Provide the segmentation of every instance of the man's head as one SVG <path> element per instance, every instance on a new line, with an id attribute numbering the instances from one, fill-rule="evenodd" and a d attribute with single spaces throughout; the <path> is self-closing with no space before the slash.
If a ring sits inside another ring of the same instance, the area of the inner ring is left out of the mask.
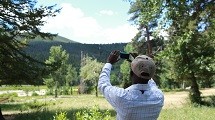
<path id="1" fill-rule="evenodd" d="M 131 63 L 131 68 L 133 72 L 136 76 L 140 78 L 149 80 L 150 79 L 154 76 L 156 67 L 155 68 L 155 64 L 153 60 L 153 59 L 145 55 L 140 55 L 136 57 Z"/>

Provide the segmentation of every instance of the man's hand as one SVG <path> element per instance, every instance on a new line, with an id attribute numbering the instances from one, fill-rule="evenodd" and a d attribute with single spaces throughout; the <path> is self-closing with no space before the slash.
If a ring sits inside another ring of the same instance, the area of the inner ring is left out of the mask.
<path id="1" fill-rule="evenodd" d="M 109 63 L 113 64 L 117 62 L 118 60 L 119 62 L 119 58 L 120 52 L 121 51 L 116 50 L 112 51 L 107 59 L 107 63 Z"/>

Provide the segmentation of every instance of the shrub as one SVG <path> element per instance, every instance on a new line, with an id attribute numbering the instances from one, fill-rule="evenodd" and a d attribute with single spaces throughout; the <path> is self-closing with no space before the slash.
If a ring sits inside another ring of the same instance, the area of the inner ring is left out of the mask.
<path id="1" fill-rule="evenodd" d="M 25 103 L 24 105 L 30 109 L 39 109 L 45 106 L 46 106 L 46 104 L 42 102 L 38 102 L 37 100 L 32 101 L 34 102 Z"/>
<path id="2" fill-rule="evenodd" d="M 32 96 L 40 96 L 35 92 L 34 93 L 33 91 Z"/>
<path id="3" fill-rule="evenodd" d="M 76 120 L 110 120 L 111 116 L 110 112 L 108 110 L 104 112 L 101 112 L 101 111 L 98 106 L 99 105 L 96 105 L 94 106 L 90 109 L 85 109 L 82 111 L 80 111 L 75 114 L 76 118 Z"/>
<path id="4" fill-rule="evenodd" d="M 14 102 L 14 97 L 18 97 L 18 94 L 16 93 L 3 93 L 5 94 L 1 94 L 0 97 L 1 98 L 8 98 L 8 102 Z"/>
<path id="5" fill-rule="evenodd" d="M 55 118 L 52 120 L 69 120 L 67 117 L 67 112 L 56 112 L 55 116 L 52 116 Z"/>
<path id="6" fill-rule="evenodd" d="M 5 94 L 1 94 L 0 97 L 3 98 L 18 97 L 18 94 L 16 93 L 3 93 Z"/>

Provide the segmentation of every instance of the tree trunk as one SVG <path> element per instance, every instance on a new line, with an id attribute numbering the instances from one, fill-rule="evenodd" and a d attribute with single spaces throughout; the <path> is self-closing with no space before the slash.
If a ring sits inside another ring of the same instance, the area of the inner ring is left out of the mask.
<path id="1" fill-rule="evenodd" d="M 96 97 L 98 97 L 98 81 L 99 80 L 95 79 L 95 87 Z M 99 79 L 99 78 L 98 77 L 98 79 Z"/>
<path id="2" fill-rule="evenodd" d="M 5 118 L 4 118 L 0 107 L 0 120 L 5 120 Z"/>
<path id="3" fill-rule="evenodd" d="M 190 74 L 191 82 L 191 87 L 189 95 L 191 102 L 192 103 L 201 104 L 202 102 L 201 98 L 201 94 L 199 90 L 199 86 L 198 86 L 196 78 L 193 70 L 192 69 L 191 63 L 190 60 L 191 62 L 190 58 L 187 53 L 188 53 L 189 49 L 187 47 L 187 43 L 186 45 L 185 43 L 184 48 L 186 52 L 184 52 L 184 57 L 186 58 L 184 58 L 187 64 L 188 70 L 192 71 L 191 72 Z"/>
<path id="4" fill-rule="evenodd" d="M 147 42 L 147 52 L 148 56 L 152 57 L 152 48 L 150 38 L 150 34 L 148 26 L 146 28 Z"/>
<path id="5" fill-rule="evenodd" d="M 95 86 L 96 93 L 96 97 L 98 97 L 98 85 Z"/>
<path id="6" fill-rule="evenodd" d="M 195 75 L 194 77 L 194 73 L 192 70 L 191 75 L 191 85 L 190 94 L 189 92 L 191 102 L 194 103 L 201 104 L 202 102 L 201 97 L 201 93 L 200 93 L 198 84 L 197 83 Z"/>
<path id="7" fill-rule="evenodd" d="M 55 98 L 59 97 L 58 96 L 57 94 L 58 90 L 57 91 L 58 87 L 58 84 L 56 80 L 55 85 L 56 85 L 55 88 L 56 86 L 55 91 Z"/>

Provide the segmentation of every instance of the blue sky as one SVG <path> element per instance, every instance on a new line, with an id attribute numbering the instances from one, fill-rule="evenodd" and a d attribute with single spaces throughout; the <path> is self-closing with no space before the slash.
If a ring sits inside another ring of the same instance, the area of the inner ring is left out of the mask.
<path id="1" fill-rule="evenodd" d="M 46 18 L 47 23 L 41 29 L 46 32 L 57 33 L 61 36 L 65 37 L 78 42 L 83 43 L 98 44 L 113 43 L 130 42 L 137 32 L 137 28 L 132 23 L 128 21 L 130 17 L 127 13 L 130 7 L 129 2 L 121 0 L 38 0 L 37 5 L 50 5 L 57 4 L 57 8 L 62 8 L 61 12 L 54 18 Z"/>

